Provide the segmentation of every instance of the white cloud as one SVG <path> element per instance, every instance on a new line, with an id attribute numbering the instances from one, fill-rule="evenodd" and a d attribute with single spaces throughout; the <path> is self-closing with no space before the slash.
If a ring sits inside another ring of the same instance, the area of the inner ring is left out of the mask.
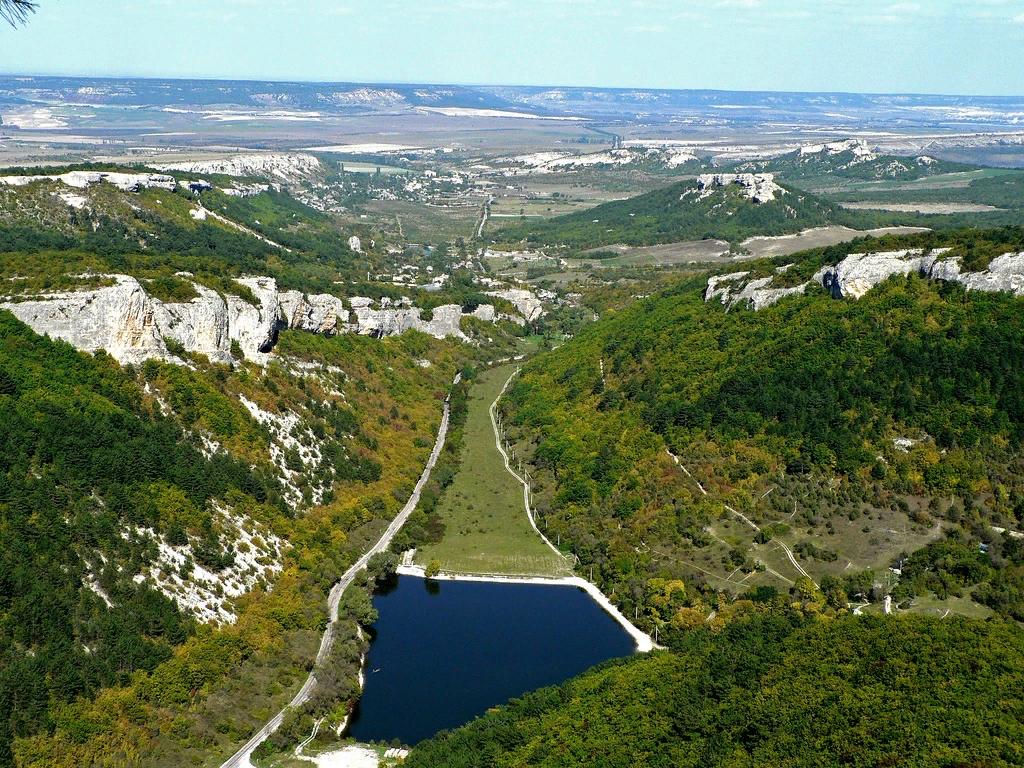
<path id="1" fill-rule="evenodd" d="M 1021 13 L 1014 17 L 1013 20 L 1016 23 L 1020 24 L 1024 24 L 1024 13 Z"/>

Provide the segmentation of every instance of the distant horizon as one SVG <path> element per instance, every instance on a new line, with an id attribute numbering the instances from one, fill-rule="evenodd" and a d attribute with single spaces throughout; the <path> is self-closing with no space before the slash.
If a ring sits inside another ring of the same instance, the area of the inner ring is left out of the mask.
<path id="1" fill-rule="evenodd" d="M 828 0 L 693 0 L 682 7 L 672 0 L 420 0 L 306 0 L 302 3 L 273 0 L 173 0 L 142 4 L 117 0 L 98 8 L 86 0 L 39 0 L 39 8 L 20 28 L 0 27 L 0 70 L 45 73 L 37 76 L 226 80 L 310 83 L 515 83 L 524 85 L 605 83 L 604 88 L 754 92 L 1019 96 L 1024 78 L 1024 0 Z"/>
<path id="2" fill-rule="evenodd" d="M 967 93 L 908 91 L 856 91 L 836 89 L 826 90 L 803 90 L 748 88 L 718 88 L 643 86 L 637 85 L 624 86 L 591 84 L 587 85 L 556 83 L 472 82 L 413 80 L 330 80 L 225 76 L 131 75 L 4 72 L 0 70 L 0 78 L 56 78 L 90 80 L 130 80 L 256 83 L 274 83 L 304 85 L 406 86 L 427 86 L 438 87 L 451 86 L 469 88 L 524 88 L 635 91 L 698 92 L 755 94 L 810 94 L 833 95 L 939 97 L 1007 99 L 1024 99 L 1024 93 Z"/>

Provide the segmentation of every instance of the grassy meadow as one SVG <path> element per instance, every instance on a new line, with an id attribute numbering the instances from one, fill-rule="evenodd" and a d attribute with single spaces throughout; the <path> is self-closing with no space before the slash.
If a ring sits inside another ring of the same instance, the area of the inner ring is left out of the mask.
<path id="1" fill-rule="evenodd" d="M 515 365 L 505 365 L 480 373 L 471 391 L 460 471 L 439 503 L 439 510 L 448 531 L 439 544 L 421 549 L 417 554 L 417 563 L 424 566 L 436 558 L 441 564 L 442 570 L 467 573 L 554 576 L 567 573 L 563 560 L 552 552 L 531 527 L 524 508 L 522 486 L 505 470 L 502 457 L 495 445 L 494 434 L 489 415 L 489 407 L 515 369 Z"/>

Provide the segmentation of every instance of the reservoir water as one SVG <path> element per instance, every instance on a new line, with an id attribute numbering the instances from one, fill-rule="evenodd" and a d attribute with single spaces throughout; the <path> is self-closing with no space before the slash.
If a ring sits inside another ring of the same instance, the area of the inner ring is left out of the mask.
<path id="1" fill-rule="evenodd" d="M 440 580 L 432 583 L 413 576 L 400 576 L 396 588 L 373 599 L 381 618 L 373 625 L 376 635 L 368 654 L 364 692 L 349 731 L 359 741 L 396 739 L 412 746 L 442 729 L 455 728 L 527 691 L 566 680 L 609 658 L 629 655 L 635 648 L 632 638 L 596 603 L 578 587 Z"/>

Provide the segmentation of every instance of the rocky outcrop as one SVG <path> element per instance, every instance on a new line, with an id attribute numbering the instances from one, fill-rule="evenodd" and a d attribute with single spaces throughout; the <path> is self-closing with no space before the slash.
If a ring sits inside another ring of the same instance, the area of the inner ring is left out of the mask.
<path id="1" fill-rule="evenodd" d="M 815 155 L 821 155 L 832 156 L 845 153 L 851 153 L 858 162 L 866 162 L 876 159 L 877 155 L 872 151 L 865 141 L 858 139 L 850 139 L 841 141 L 821 144 L 803 145 L 799 150 L 799 156 L 804 157 Z"/>
<path id="2" fill-rule="evenodd" d="M 509 289 L 498 291 L 487 291 L 486 295 L 507 300 L 514 304 L 526 322 L 531 322 L 538 318 L 543 312 L 541 301 L 531 291 L 523 289 Z"/>
<path id="3" fill-rule="evenodd" d="M 772 304 L 787 295 L 804 294 L 807 284 L 794 287 L 770 288 L 774 278 L 770 276 L 742 283 L 741 279 L 750 273 L 743 272 L 717 277 L 709 278 L 705 299 L 707 301 L 718 297 L 722 304 L 729 307 L 742 302 L 747 307 L 756 311 Z"/>
<path id="4" fill-rule="evenodd" d="M 41 295 L 0 305 L 41 334 L 62 339 L 89 353 L 102 348 L 123 363 L 139 363 L 151 358 L 182 363 L 171 350 L 178 344 L 190 353 L 202 354 L 214 362 L 229 363 L 235 359 L 231 350 L 236 343 L 247 359 L 264 363 L 276 342 L 279 329 L 285 328 L 330 335 L 346 333 L 384 337 L 417 330 L 438 338 L 452 337 L 467 340 L 461 329 L 462 307 L 454 303 L 425 311 L 413 306 L 408 298 L 394 300 L 384 297 L 378 303 L 367 297 L 352 297 L 347 300 L 327 294 L 306 295 L 298 291 L 278 292 L 275 279 L 267 277 L 246 277 L 235 280 L 254 296 L 255 304 L 235 295 L 223 295 L 193 280 L 196 297 L 188 302 L 168 303 L 148 295 L 144 282 L 125 275 L 112 275 L 115 284 L 95 289 Z M 542 313 L 540 302 L 528 291 L 516 290 L 496 293 L 518 304 L 529 320 Z M 523 326 L 528 320 L 518 315 L 496 312 L 494 305 L 480 305 L 467 315 L 491 324 L 505 319 Z M 179 273 L 179 277 L 190 278 L 190 273 Z"/>
<path id="5" fill-rule="evenodd" d="M 279 294 L 279 299 L 283 320 L 287 328 L 331 335 L 344 332 L 348 329 L 350 313 L 344 306 L 344 300 L 328 294 L 320 294 L 308 296 L 298 291 L 290 291 Z"/>
<path id="6" fill-rule="evenodd" d="M 280 294 L 283 322 L 288 328 L 328 334 L 351 333 L 380 337 L 397 335 L 411 329 L 422 331 L 438 338 L 453 336 L 464 339 L 460 329 L 462 313 L 460 305 L 442 305 L 427 313 L 413 306 L 406 300 L 395 303 L 384 297 L 379 303 L 379 308 L 374 308 L 375 301 L 367 297 L 351 297 L 348 301 L 352 309 L 346 309 L 344 300 L 327 294 L 306 296 L 295 290 Z M 490 306 L 492 322 L 494 312 Z M 424 320 L 425 314 L 431 318 Z"/>
<path id="7" fill-rule="evenodd" d="M 193 285 L 199 296 L 189 302 L 165 303 L 148 295 L 142 283 L 130 276 L 116 275 L 116 285 L 90 290 L 44 295 L 31 300 L 0 305 L 38 332 L 65 340 L 77 348 L 91 352 L 102 348 L 123 363 L 140 363 L 149 358 L 178 361 L 168 348 L 167 338 L 181 344 L 187 351 L 202 354 L 217 362 L 230 363 L 232 342 L 237 342 L 246 356 L 258 360 L 271 349 L 276 338 L 278 307 L 275 280 L 268 278 L 247 278 L 237 281 L 250 289 L 260 303 L 255 306 L 236 296 L 224 297 L 200 284 Z"/>
<path id="8" fill-rule="evenodd" d="M 88 291 L 44 295 L 32 300 L 0 305 L 39 333 L 62 339 L 83 350 L 93 352 L 102 348 L 123 362 L 138 362 L 149 357 L 171 359 L 156 323 L 152 303 L 138 281 L 131 277 L 118 276 L 116 285 Z"/>
<path id="9" fill-rule="evenodd" d="M 775 200 L 777 195 L 786 195 L 786 190 L 774 182 L 774 175 L 770 173 L 750 173 L 730 174 L 723 174 L 703 174 L 697 177 L 697 190 L 702 193 L 701 197 L 709 195 L 717 188 L 724 188 L 733 185 L 738 185 L 741 189 L 742 194 L 757 204 L 768 202 Z"/>
<path id="10" fill-rule="evenodd" d="M 770 305 L 787 295 L 804 293 L 807 287 L 815 283 L 821 284 L 833 297 L 859 299 L 875 286 L 894 275 L 906 275 L 916 272 L 930 279 L 961 283 L 968 290 L 1011 293 L 1016 296 L 1024 296 L 1024 253 L 1007 253 L 993 259 L 986 270 L 979 272 L 963 272 L 959 257 L 944 258 L 950 249 L 935 249 L 928 251 L 918 249 L 849 255 L 836 265 L 822 268 L 807 282 L 793 287 L 773 287 L 776 277 L 770 276 L 747 280 L 749 271 L 710 277 L 704 296 L 706 302 L 715 299 L 730 307 L 742 302 L 748 307 L 756 310 Z M 788 265 L 775 270 L 780 273 L 787 269 Z"/>
<path id="11" fill-rule="evenodd" d="M 820 283 L 836 297 L 846 297 L 859 298 L 874 286 L 891 276 L 897 274 L 907 275 L 912 272 L 928 274 L 939 257 L 950 249 L 936 249 L 926 252 L 919 249 L 876 253 L 852 254 L 833 267 L 825 267 L 816 274 L 813 279 Z"/>
<path id="12" fill-rule="evenodd" d="M 218 174 L 239 177 L 261 176 L 282 181 L 295 181 L 324 174 L 324 166 L 314 155 L 285 153 L 248 153 L 226 158 L 206 161 L 170 163 L 152 166 L 164 171 L 178 171 L 202 174 Z"/>
<path id="13" fill-rule="evenodd" d="M 172 191 L 176 188 L 178 182 L 170 175 L 145 173 L 136 174 L 113 172 L 73 171 L 67 173 L 51 176 L 43 175 L 21 176 L 0 176 L 0 183 L 12 186 L 21 186 L 40 181 L 57 181 L 71 187 L 82 189 L 102 182 L 113 184 L 123 191 L 136 192 L 145 187 L 154 187 Z"/>
<path id="14" fill-rule="evenodd" d="M 933 264 L 929 275 L 935 279 L 949 280 L 962 283 L 967 289 L 991 292 L 1008 292 L 1018 296 L 1024 295 L 1024 253 L 1010 253 L 994 258 L 985 272 L 961 273 L 959 259 L 953 259 Z"/>
<path id="15" fill-rule="evenodd" d="M 430 311 L 430 320 L 421 319 L 421 310 L 415 307 L 398 309 L 382 309 L 376 310 L 369 307 L 360 307 L 353 310 L 356 320 L 351 332 L 378 337 L 398 335 L 410 329 L 418 330 L 438 338 L 453 336 L 460 339 L 466 338 L 460 329 L 462 315 L 461 306 L 453 304 L 439 306 Z"/>

